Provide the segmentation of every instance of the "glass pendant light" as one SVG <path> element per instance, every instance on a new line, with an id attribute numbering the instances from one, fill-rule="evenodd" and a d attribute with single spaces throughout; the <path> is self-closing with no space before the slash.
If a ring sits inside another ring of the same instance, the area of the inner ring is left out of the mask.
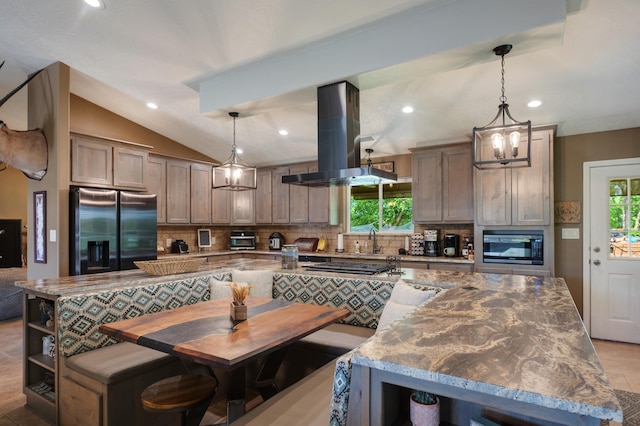
<path id="1" fill-rule="evenodd" d="M 251 190 L 256 189 L 256 168 L 242 161 L 238 155 L 236 144 L 236 119 L 240 114 L 237 112 L 230 112 L 229 114 L 233 119 L 233 142 L 231 155 L 225 163 L 213 168 L 213 188 L 215 189 L 236 190 L 234 191 Z"/>
<path id="2" fill-rule="evenodd" d="M 502 90 L 497 115 L 490 123 L 482 127 L 473 127 L 473 165 L 480 169 L 507 167 L 526 167 L 530 166 L 531 121 L 519 122 L 512 117 L 509 111 L 509 106 L 506 102 L 504 83 L 504 56 L 511 51 L 513 45 L 502 45 L 493 49 L 494 53 L 502 58 L 501 63 L 501 86 Z M 526 144 L 525 149 L 519 148 Z"/>

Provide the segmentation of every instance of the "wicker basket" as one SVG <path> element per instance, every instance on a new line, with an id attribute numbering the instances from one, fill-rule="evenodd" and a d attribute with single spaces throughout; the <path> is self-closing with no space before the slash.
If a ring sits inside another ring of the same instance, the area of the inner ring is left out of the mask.
<path id="1" fill-rule="evenodd" d="M 149 274 L 156 276 L 163 276 L 198 271 L 200 265 L 204 262 L 205 258 L 188 258 L 190 259 L 168 260 L 136 261 L 133 262 L 138 268 Z"/>

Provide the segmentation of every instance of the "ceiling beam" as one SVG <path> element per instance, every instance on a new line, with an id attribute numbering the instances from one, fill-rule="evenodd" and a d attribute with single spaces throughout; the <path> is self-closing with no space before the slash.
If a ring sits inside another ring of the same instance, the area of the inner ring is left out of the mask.
<path id="1" fill-rule="evenodd" d="M 200 113 L 208 113 L 252 101 L 352 78 L 357 75 L 463 47 L 502 38 L 545 26 L 563 24 L 566 18 L 567 6 L 565 1 L 553 0 L 435 0 L 425 4 L 317 42 L 213 75 L 197 81 L 200 98 Z"/>

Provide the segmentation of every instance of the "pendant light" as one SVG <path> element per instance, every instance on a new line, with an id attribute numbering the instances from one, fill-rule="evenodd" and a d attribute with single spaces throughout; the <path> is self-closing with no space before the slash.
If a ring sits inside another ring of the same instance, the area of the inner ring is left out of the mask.
<path id="1" fill-rule="evenodd" d="M 530 161 L 531 121 L 521 122 L 514 119 L 510 114 L 504 87 L 504 56 L 511 51 L 512 45 L 500 45 L 493 49 L 494 53 L 502 58 L 501 63 L 501 82 L 502 90 L 497 114 L 491 122 L 483 127 L 473 127 L 473 165 L 479 169 L 510 167 L 527 167 L 531 165 Z"/>
<path id="2" fill-rule="evenodd" d="M 225 163 L 213 168 L 213 188 L 238 191 L 256 189 L 256 168 L 247 164 L 240 159 L 237 153 L 236 142 L 236 119 L 240 114 L 237 112 L 230 112 L 229 114 L 233 119 L 233 143 L 231 156 Z"/>

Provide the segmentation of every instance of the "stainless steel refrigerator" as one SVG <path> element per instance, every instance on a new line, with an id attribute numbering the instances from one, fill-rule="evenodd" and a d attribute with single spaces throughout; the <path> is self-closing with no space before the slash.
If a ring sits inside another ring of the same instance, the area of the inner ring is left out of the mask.
<path id="1" fill-rule="evenodd" d="M 157 258 L 157 202 L 155 194 L 144 194 L 134 192 L 71 186 L 70 191 L 70 275 L 79 275 L 121 270 L 135 269 L 134 260 L 153 260 Z"/>

